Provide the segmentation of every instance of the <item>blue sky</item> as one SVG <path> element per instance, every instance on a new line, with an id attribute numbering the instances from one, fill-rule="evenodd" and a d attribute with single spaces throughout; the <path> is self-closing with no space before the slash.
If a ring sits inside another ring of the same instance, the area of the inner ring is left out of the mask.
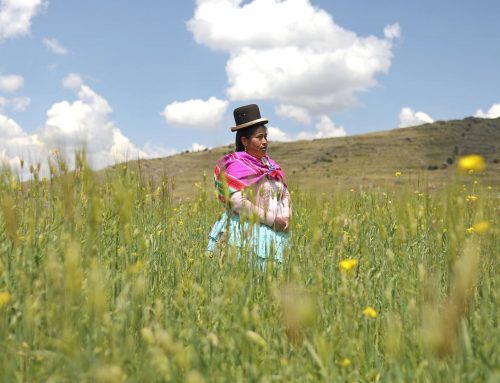
<path id="1" fill-rule="evenodd" d="M 47 157 L 56 147 L 67 154 L 85 143 L 92 164 L 97 168 L 132 157 L 154 157 L 227 144 L 232 141 L 232 109 L 249 103 L 259 103 L 263 117 L 268 117 L 270 139 L 286 141 L 358 134 L 469 116 L 492 118 L 500 116 L 500 47 L 499 2 L 495 0 L 462 1 L 316 0 L 274 0 L 124 1 L 0 0 L 0 160 L 17 167 L 20 159 L 35 161 Z"/>

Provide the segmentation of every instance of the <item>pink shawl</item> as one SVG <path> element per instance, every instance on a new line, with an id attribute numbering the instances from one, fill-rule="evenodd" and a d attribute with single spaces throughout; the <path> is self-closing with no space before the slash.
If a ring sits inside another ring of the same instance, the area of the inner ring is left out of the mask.
<path id="1" fill-rule="evenodd" d="M 217 161 L 214 173 L 214 179 L 219 198 L 222 202 L 226 202 L 224 186 L 227 185 L 229 196 L 233 193 L 248 187 L 258 182 L 266 176 L 281 182 L 286 186 L 286 181 L 285 176 L 280 166 L 268 156 L 263 157 L 268 161 L 262 161 L 244 152 L 232 152 L 222 157 Z"/>

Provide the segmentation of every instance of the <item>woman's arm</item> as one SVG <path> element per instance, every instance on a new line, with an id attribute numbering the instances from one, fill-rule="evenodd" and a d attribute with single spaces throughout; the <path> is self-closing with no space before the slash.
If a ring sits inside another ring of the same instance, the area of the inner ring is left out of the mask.
<path id="1" fill-rule="evenodd" d="M 288 231 L 290 222 L 291 212 L 291 202 L 290 195 L 287 189 L 285 188 L 283 197 L 280 202 L 280 206 L 277 210 L 278 212 L 274 222 L 274 229 L 278 231 L 284 231 L 284 232 Z"/>
<path id="2" fill-rule="evenodd" d="M 283 208 L 282 211 L 282 215 L 283 217 L 288 219 L 290 218 L 292 214 L 291 203 L 290 193 L 289 193 L 288 189 L 285 188 L 285 192 L 282 201 Z"/>
<path id="3" fill-rule="evenodd" d="M 239 191 L 232 194 L 230 199 L 231 203 L 232 209 L 235 213 L 240 214 L 243 212 L 250 214 L 254 214 L 258 215 L 260 222 L 271 227 L 273 226 L 276 216 L 275 217 L 276 212 L 267 211 L 259 207 L 254 204 L 240 191 Z"/>

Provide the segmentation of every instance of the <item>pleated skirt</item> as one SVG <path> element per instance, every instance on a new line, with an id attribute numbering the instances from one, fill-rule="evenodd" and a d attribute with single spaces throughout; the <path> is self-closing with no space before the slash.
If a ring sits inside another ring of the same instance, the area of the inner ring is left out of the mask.
<path id="1" fill-rule="evenodd" d="M 267 225 L 259 224 L 252 224 L 247 221 L 240 222 L 240 215 L 224 212 L 219 220 L 213 226 L 210 232 L 208 242 L 207 251 L 214 253 L 218 246 L 224 245 L 223 241 L 229 246 L 234 246 L 237 252 L 237 256 L 241 257 L 244 253 L 250 257 L 254 256 L 258 257 L 257 261 L 261 266 L 270 259 L 277 263 L 282 263 L 286 249 L 290 242 L 290 237 L 289 233 L 275 231 Z"/>

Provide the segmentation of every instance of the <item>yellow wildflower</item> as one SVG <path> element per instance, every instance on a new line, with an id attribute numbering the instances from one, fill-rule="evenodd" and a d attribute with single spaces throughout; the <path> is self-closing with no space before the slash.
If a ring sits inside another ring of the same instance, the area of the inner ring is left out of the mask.
<path id="1" fill-rule="evenodd" d="M 466 232 L 469 234 L 471 234 L 475 232 L 475 231 L 474 227 L 470 227 L 466 229 Z"/>
<path id="2" fill-rule="evenodd" d="M 475 232 L 479 234 L 483 234 L 487 232 L 489 229 L 491 225 L 490 222 L 483 220 L 474 224 L 472 227 L 474 231 Z"/>
<path id="3" fill-rule="evenodd" d="M 9 304 L 12 298 L 10 293 L 6 291 L 0 291 L 0 309 L 1 309 Z"/>
<path id="4" fill-rule="evenodd" d="M 358 265 L 358 261 L 355 259 L 346 259 L 339 262 L 339 266 L 341 271 L 346 272 L 350 271 Z"/>
<path id="5" fill-rule="evenodd" d="M 400 177 L 401 176 L 401 172 L 400 171 L 396 171 L 395 174 L 396 177 Z"/>
<path id="6" fill-rule="evenodd" d="M 475 195 L 468 195 L 466 199 L 469 202 L 473 202 L 477 200 L 479 198 Z"/>
<path id="7" fill-rule="evenodd" d="M 458 168 L 463 171 L 483 171 L 486 167 L 485 161 L 483 157 L 479 155 L 475 154 L 471 154 L 469 155 L 463 156 L 459 158 L 458 163 Z"/>
<path id="8" fill-rule="evenodd" d="M 372 318 L 376 318 L 377 316 L 377 311 L 373 308 L 369 306 L 367 306 L 363 311 L 362 313 L 367 317 Z"/>
<path id="9" fill-rule="evenodd" d="M 343 358 L 343 359 L 339 361 L 339 365 L 342 367 L 347 367 L 351 365 L 352 363 L 352 361 L 348 358 Z"/>

